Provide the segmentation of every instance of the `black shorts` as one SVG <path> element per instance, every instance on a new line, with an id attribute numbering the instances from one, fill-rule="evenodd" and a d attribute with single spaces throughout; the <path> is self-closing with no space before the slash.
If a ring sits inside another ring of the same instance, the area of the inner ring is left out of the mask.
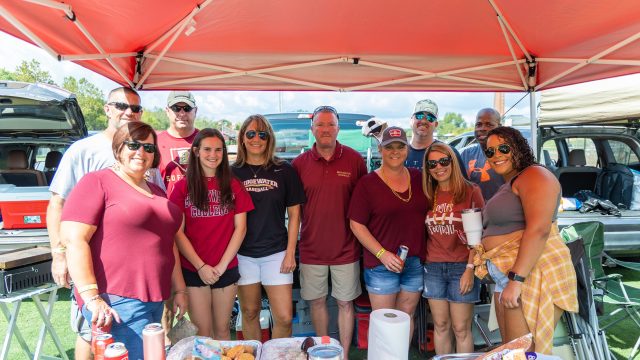
<path id="1" fill-rule="evenodd" d="M 238 267 L 234 267 L 226 270 L 222 275 L 217 282 L 212 285 L 208 285 L 203 282 L 200 277 L 198 273 L 182 268 L 183 276 L 187 287 L 199 287 L 208 286 L 212 289 L 223 288 L 233 284 L 237 283 L 240 278 Z"/>

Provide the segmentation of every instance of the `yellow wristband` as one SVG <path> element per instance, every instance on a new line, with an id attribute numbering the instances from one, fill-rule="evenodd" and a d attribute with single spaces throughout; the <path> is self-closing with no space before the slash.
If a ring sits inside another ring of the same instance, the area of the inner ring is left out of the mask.
<path id="1" fill-rule="evenodd" d="M 64 246 L 58 246 L 60 247 L 52 248 L 52 253 L 60 254 L 64 254 L 66 252 L 67 248 Z"/>
<path id="2" fill-rule="evenodd" d="M 387 251 L 383 248 L 381 248 L 375 255 L 376 258 L 378 259 L 382 258 L 380 257 Z"/>
<path id="3" fill-rule="evenodd" d="M 95 284 L 90 284 L 78 287 L 78 293 L 82 293 L 91 290 L 97 290 L 98 288 L 97 284 L 93 283 Z"/>

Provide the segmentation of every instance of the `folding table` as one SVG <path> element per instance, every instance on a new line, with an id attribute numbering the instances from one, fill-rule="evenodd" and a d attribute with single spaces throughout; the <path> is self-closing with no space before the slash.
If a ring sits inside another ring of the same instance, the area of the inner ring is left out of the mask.
<path id="1" fill-rule="evenodd" d="M 15 335 L 18 342 L 29 359 L 61 359 L 59 358 L 45 355 L 41 355 L 46 333 L 48 331 L 63 359 L 68 360 L 66 353 L 61 344 L 61 341 L 51 323 L 50 319 L 59 286 L 53 283 L 48 283 L 39 286 L 16 291 L 11 293 L 6 296 L 0 296 L 0 309 L 7 320 L 8 324 L 7 332 L 4 337 L 4 341 L 0 353 L 0 359 L 5 359 L 7 358 L 13 335 Z M 31 351 L 17 325 L 17 321 L 21 305 L 24 300 L 30 298 L 32 299 L 40 316 L 42 323 L 34 352 Z M 47 303 L 47 308 L 45 308 L 40 297 L 44 297 Z"/>

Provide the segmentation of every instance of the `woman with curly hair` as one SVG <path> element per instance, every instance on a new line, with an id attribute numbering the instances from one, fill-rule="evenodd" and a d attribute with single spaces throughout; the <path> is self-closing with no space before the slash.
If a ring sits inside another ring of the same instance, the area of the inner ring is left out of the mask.
<path id="1" fill-rule="evenodd" d="M 561 192 L 560 183 L 550 171 L 536 163 L 533 153 L 526 140 L 518 130 L 508 127 L 499 127 L 489 131 L 485 154 L 493 170 L 505 179 L 505 183 L 483 208 L 483 234 L 482 245 L 478 247 L 475 261 L 477 277 L 483 278 L 489 274 L 496 284 L 494 298 L 499 326 L 504 342 L 509 341 L 529 333 L 533 334 L 535 352 L 551 354 L 554 329 L 563 311 L 578 311 L 576 276 L 572 265 L 569 251 L 559 235 L 556 221 Z"/>
<path id="2" fill-rule="evenodd" d="M 423 189 L 428 201 L 431 205 L 425 220 L 428 233 L 426 261 L 424 265 L 424 286 L 423 295 L 428 301 L 434 324 L 435 349 L 437 354 L 451 353 L 453 336 L 455 337 L 455 350 L 459 353 L 473 352 L 474 347 L 471 326 L 474 305 L 479 299 L 480 283 L 474 276 L 473 256 L 476 251 L 470 250 L 457 234 L 463 231 L 461 213 L 465 208 L 483 208 L 484 202 L 480 188 L 463 177 L 458 161 L 451 147 L 438 141 L 430 146 L 425 153 L 422 181 Z"/>

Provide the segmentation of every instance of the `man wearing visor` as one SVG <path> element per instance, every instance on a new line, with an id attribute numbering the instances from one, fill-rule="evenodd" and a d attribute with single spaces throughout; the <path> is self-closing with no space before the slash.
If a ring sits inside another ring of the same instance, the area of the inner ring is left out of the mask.
<path id="1" fill-rule="evenodd" d="M 434 138 L 434 132 L 438 125 L 438 106 L 432 99 L 425 99 L 417 102 L 415 106 L 411 119 L 412 136 L 409 146 L 409 151 L 408 156 L 405 162 L 405 166 L 422 170 L 426 150 L 435 142 L 439 141 Z M 454 147 L 453 150 L 460 164 L 463 164 L 460 155 Z M 465 178 L 468 179 L 466 171 L 462 171 Z"/>

